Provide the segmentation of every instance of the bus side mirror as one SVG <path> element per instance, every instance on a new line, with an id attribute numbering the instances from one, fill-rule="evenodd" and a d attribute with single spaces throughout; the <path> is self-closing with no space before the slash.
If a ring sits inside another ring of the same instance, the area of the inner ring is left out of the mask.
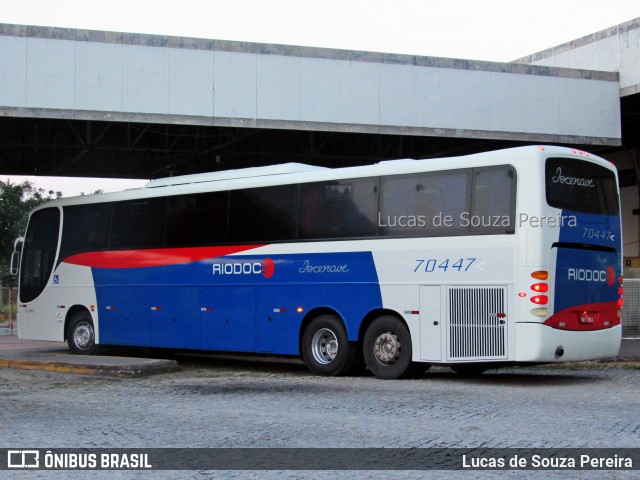
<path id="1" fill-rule="evenodd" d="M 20 252 L 18 249 L 18 245 L 24 241 L 24 237 L 18 237 L 14 244 L 14 251 L 12 252 L 10 266 L 10 274 L 15 276 L 18 275 L 19 269 L 20 256 Z"/>
<path id="2" fill-rule="evenodd" d="M 10 270 L 10 274 L 15 276 L 18 275 L 19 267 L 19 262 L 20 258 L 19 253 L 16 249 L 12 252 L 11 259 Z"/>

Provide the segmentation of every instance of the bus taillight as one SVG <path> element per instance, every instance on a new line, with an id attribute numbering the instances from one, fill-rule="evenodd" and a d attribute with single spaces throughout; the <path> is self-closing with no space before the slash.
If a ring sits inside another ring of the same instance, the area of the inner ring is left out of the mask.
<path id="1" fill-rule="evenodd" d="M 543 293 L 548 292 L 549 288 L 548 284 L 543 282 L 539 282 L 531 285 L 530 287 L 534 292 L 539 293 Z M 548 295 L 537 295 L 530 298 L 531 302 L 538 305 L 546 305 L 548 302 Z M 548 271 L 543 270 L 539 271 L 535 271 L 531 273 L 531 277 L 537 280 L 548 280 L 549 276 Z"/>
<path id="2" fill-rule="evenodd" d="M 548 284 L 544 283 L 538 283 L 531 285 L 531 289 L 536 292 L 547 292 L 549 287 Z"/>
<path id="3" fill-rule="evenodd" d="M 531 297 L 531 302 L 533 302 L 535 304 L 541 305 L 545 305 L 548 303 L 548 299 L 547 295 L 538 295 L 540 296 L 535 296 Z"/>
<path id="4" fill-rule="evenodd" d="M 622 318 L 622 308 L 624 304 L 623 293 L 624 293 L 623 280 L 623 276 L 619 276 L 618 279 L 619 285 L 618 292 L 619 296 L 618 303 L 618 313 L 617 311 L 618 318 Z"/>

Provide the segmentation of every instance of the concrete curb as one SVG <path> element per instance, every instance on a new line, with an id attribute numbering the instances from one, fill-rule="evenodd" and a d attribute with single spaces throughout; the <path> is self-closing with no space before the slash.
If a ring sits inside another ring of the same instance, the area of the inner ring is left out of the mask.
<path id="1" fill-rule="evenodd" d="M 618 356 L 605 359 L 598 360 L 597 362 L 600 363 L 623 363 L 636 362 L 640 362 L 640 356 L 638 355 L 625 355 L 623 356 Z"/>
<path id="2" fill-rule="evenodd" d="M 163 359 L 138 358 L 125 356 L 92 356 L 74 355 L 68 352 L 65 342 L 55 342 L 22 340 L 13 335 L 0 336 L 0 368 L 8 368 L 47 371 L 63 373 L 124 378 L 133 378 L 178 371 L 179 367 L 175 360 Z"/>
<path id="3" fill-rule="evenodd" d="M 179 370 L 178 362 L 172 360 L 153 360 L 141 359 L 141 363 L 116 364 L 112 365 L 92 365 L 86 364 L 82 365 L 56 361 L 42 361 L 15 359 L 6 359 L 0 359 L 0 368 L 8 368 L 47 371 L 66 373 L 124 378 L 134 378 L 148 376 L 156 374 L 174 372 Z"/>

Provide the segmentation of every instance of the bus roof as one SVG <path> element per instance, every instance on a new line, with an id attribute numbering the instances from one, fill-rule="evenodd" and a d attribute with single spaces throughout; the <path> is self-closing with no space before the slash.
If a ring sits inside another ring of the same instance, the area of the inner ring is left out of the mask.
<path id="1" fill-rule="evenodd" d="M 512 164 L 517 168 L 529 168 L 529 162 L 523 163 L 522 158 L 531 158 L 531 155 L 546 157 L 559 155 L 581 159 L 602 165 L 615 171 L 611 163 L 595 155 L 571 148 L 552 146 L 541 146 L 533 145 L 492 151 L 463 156 L 426 159 L 421 160 L 405 159 L 385 161 L 370 165 L 339 168 L 327 168 L 298 163 L 287 163 L 278 165 L 230 170 L 165 178 L 151 181 L 144 187 L 117 192 L 57 199 L 36 208 L 35 210 L 54 205 L 72 205 L 144 198 L 168 195 L 178 195 L 279 185 L 291 183 L 301 183 L 383 175 L 406 174 L 421 172 L 501 164 Z"/>
<path id="2" fill-rule="evenodd" d="M 246 178 L 288 174 L 308 172 L 327 169 L 328 168 L 299 163 L 287 163 L 272 166 L 253 167 L 221 171 L 170 177 L 153 180 L 146 184 L 144 188 L 154 188 L 208 182 Z"/>

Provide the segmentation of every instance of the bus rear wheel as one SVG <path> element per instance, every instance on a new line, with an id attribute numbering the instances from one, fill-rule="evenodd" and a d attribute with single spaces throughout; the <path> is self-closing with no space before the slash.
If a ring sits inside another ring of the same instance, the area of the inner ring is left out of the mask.
<path id="1" fill-rule="evenodd" d="M 321 315 L 312 320 L 304 332 L 301 347 L 303 359 L 310 371 L 316 374 L 330 376 L 344 375 L 350 372 L 354 365 L 357 357 L 357 349 L 349 343 L 346 331 L 340 319 L 333 315 Z"/>
<path id="2" fill-rule="evenodd" d="M 366 331 L 363 344 L 363 351 L 366 364 L 370 371 L 377 377 L 383 379 L 396 379 L 407 375 L 413 372 L 411 339 L 409 331 L 405 324 L 394 316 L 386 315 L 375 319 Z"/>
<path id="3" fill-rule="evenodd" d="M 69 350 L 74 354 L 93 355 L 98 353 L 99 347 L 95 342 L 95 330 L 91 315 L 88 312 L 84 311 L 75 314 L 69 323 L 67 329 L 67 341 Z"/>

